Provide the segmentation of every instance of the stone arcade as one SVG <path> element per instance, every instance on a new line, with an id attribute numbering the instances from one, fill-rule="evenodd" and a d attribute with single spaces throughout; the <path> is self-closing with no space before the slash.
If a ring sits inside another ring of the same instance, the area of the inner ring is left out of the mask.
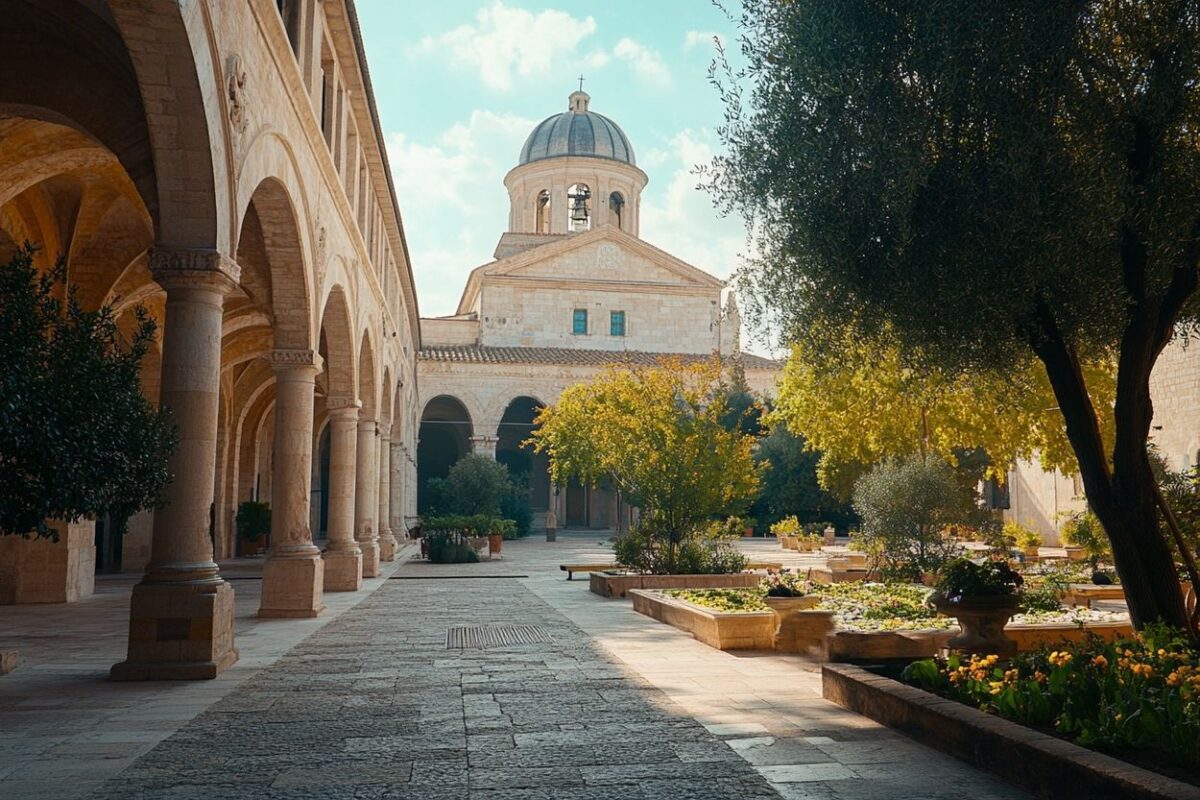
<path id="1" fill-rule="evenodd" d="M 111 302 L 125 325 L 140 303 L 159 321 L 161 341 L 142 369 L 145 392 L 172 409 L 180 437 L 165 509 L 136 516 L 123 540 L 115 541 L 105 520 L 62 526 L 58 543 L 0 536 L 0 603 L 69 602 L 92 592 L 97 557 L 101 569 L 145 570 L 132 596 L 127 660 L 113 667 L 113 678 L 212 678 L 236 660 L 232 590 L 215 563 L 238 553 L 233 520 L 240 501 L 269 501 L 273 514 L 260 617 L 309 617 L 322 613 L 325 591 L 353 591 L 395 553 L 394 531 L 413 508 L 415 361 L 419 338 L 414 284 L 352 1 L 206 2 L 15 0 L 5 4 L 0 53 L 0 250 L 27 240 L 40 243 L 43 267 L 61 254 L 87 308 Z M 321 530 L 329 535 L 324 554 L 313 542 Z"/>

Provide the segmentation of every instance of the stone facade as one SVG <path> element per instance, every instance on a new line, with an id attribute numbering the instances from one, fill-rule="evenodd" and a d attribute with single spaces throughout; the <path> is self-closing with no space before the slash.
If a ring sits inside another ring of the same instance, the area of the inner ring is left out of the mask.
<path id="1" fill-rule="evenodd" d="M 232 590 L 215 563 L 239 553 L 235 521 L 238 505 L 250 499 L 270 503 L 273 520 L 262 596 L 264 616 L 312 616 L 323 609 L 324 558 L 313 538 L 327 527 L 326 487 L 333 411 L 340 420 L 337 536 L 331 536 L 339 590 L 356 589 L 363 548 L 377 554 L 381 534 L 388 552 L 392 498 L 405 507 L 403 466 L 377 454 L 395 445 L 415 452 L 417 308 L 408 256 L 352 0 L 142 2 L 138 0 L 50 0 L 7 8 L 0 46 L 0 145 L 0 252 L 28 239 L 41 245 L 37 266 L 48 267 L 61 252 L 85 308 L 111 304 L 121 325 L 132 325 L 140 305 L 158 322 L 161 338 L 142 366 L 145 395 L 171 409 L 180 435 L 164 508 L 134 517 L 122 541 L 112 540 L 112 520 L 97 521 L 101 548 L 94 547 L 93 522 L 69 526 L 58 543 L 0 538 L 0 602 L 71 601 L 91 591 L 97 553 L 103 569 L 145 568 L 145 578 L 133 592 L 128 659 L 112 672 L 119 679 L 212 677 L 235 660 Z M 355 457 L 365 426 L 371 459 Z M 353 511 L 361 494 L 362 520 Z"/>
<path id="2" fill-rule="evenodd" d="M 1151 394 L 1154 407 L 1151 440 L 1173 470 L 1185 470 L 1200 466 L 1200 347 L 1184 340 L 1175 340 L 1160 355 L 1151 377 Z M 1058 533 L 1064 515 L 1087 508 L 1079 477 L 1045 472 L 1037 464 L 1022 462 L 1009 474 L 1010 508 L 1004 511 L 1004 519 L 1016 521 L 1040 531 L 1046 544 L 1059 544 Z"/>
<path id="3" fill-rule="evenodd" d="M 530 470 L 531 504 L 539 527 L 547 510 L 553 509 L 560 527 L 621 528 L 631 520 L 630 511 L 616 494 L 602 487 L 551 487 L 542 464 L 518 445 L 528 436 L 537 407 L 555 402 L 567 386 L 592 379 L 609 363 L 655 364 L 660 357 L 741 359 L 750 388 L 762 394 L 772 394 L 779 367 L 775 362 L 739 352 L 740 315 L 725 282 L 657 248 L 639 236 L 638 211 L 647 176 L 632 163 L 632 149 L 615 124 L 590 112 L 587 93 L 577 92 L 570 97 L 570 111 L 539 124 L 522 151 L 522 162 L 505 177 L 512 204 L 509 229 L 501 235 L 493 261 L 472 271 L 453 317 L 421 319 L 422 348 L 418 367 L 422 416 L 416 483 L 442 475 L 454 461 L 472 451 L 495 456 L 519 471 Z M 615 155 L 600 144 L 556 134 L 589 119 L 619 143 Z M 588 186 L 586 196 L 571 187 Z"/>

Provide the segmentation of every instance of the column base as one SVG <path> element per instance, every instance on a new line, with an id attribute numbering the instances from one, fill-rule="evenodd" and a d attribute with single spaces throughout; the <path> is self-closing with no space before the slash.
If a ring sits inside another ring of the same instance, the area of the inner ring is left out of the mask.
<path id="1" fill-rule="evenodd" d="M 234 590 L 227 582 L 216 583 L 138 584 L 133 588 L 130 607 L 130 629 L 127 660 L 113 666 L 110 672 L 111 680 L 194 680 L 215 678 L 239 659 L 234 644 Z"/>
<path id="2" fill-rule="evenodd" d="M 328 592 L 356 591 L 360 589 L 362 585 L 363 558 L 360 550 L 350 551 L 327 551 L 323 554 L 324 566 L 323 589 Z"/>
<path id="3" fill-rule="evenodd" d="M 320 615 L 326 607 L 323 601 L 323 585 L 324 563 L 318 552 L 310 556 L 269 558 L 263 568 L 262 594 L 258 617 L 263 618 L 311 618 Z"/>
<path id="4" fill-rule="evenodd" d="M 378 543 L 373 540 L 368 541 L 359 541 L 359 545 L 362 552 L 362 576 L 365 578 L 371 578 L 378 577 L 380 573 L 380 553 Z"/>
<path id="5" fill-rule="evenodd" d="M 397 542 L 390 528 L 385 528 L 381 530 L 379 537 L 379 556 L 381 561 L 386 562 L 391 562 L 395 560 Z"/>

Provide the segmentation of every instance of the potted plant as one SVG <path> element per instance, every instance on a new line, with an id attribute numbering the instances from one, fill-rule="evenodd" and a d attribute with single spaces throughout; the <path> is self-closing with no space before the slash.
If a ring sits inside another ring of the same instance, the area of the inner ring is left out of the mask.
<path id="1" fill-rule="evenodd" d="M 240 551 L 242 555 L 256 555 L 265 548 L 266 538 L 270 531 L 271 523 L 271 511 L 268 504 L 256 501 L 250 500 L 241 503 L 238 508 L 235 519 L 236 528 L 240 542 Z"/>
<path id="2" fill-rule="evenodd" d="M 802 530 L 802 526 L 795 516 L 790 516 L 773 523 L 770 527 L 770 531 L 777 539 L 783 548 L 796 550 L 800 549 L 798 537 Z"/>
<path id="3" fill-rule="evenodd" d="M 1042 537 L 1037 531 L 1014 522 L 1005 523 L 1005 528 L 1010 531 L 1014 539 L 1016 547 L 1020 548 L 1027 560 L 1039 557 L 1039 549 L 1042 542 Z"/>
<path id="4" fill-rule="evenodd" d="M 1083 511 L 1069 514 L 1061 529 L 1061 536 L 1065 545 L 1068 558 L 1073 561 L 1089 561 L 1093 569 L 1097 569 L 1100 561 L 1110 557 L 1109 542 L 1098 520 L 1089 508 Z"/>
<path id="5" fill-rule="evenodd" d="M 774 614 L 776 619 L 776 627 L 775 640 L 777 649 L 788 650 L 786 643 L 797 638 L 794 629 L 799 621 L 797 617 L 798 612 L 814 607 L 821 599 L 808 593 L 810 585 L 797 574 L 785 570 L 781 572 L 770 572 L 760 582 L 760 587 L 765 593 L 764 601 Z"/>
<path id="6" fill-rule="evenodd" d="M 951 648 L 970 653 L 994 654 L 1006 659 L 1016 654 L 1017 645 L 1004 632 L 1005 625 L 1020 608 L 1023 579 L 1006 561 L 991 558 L 979 563 L 960 557 L 947 564 L 935 582 L 935 591 L 930 600 L 939 613 L 957 618 L 962 631 L 948 642 Z"/>

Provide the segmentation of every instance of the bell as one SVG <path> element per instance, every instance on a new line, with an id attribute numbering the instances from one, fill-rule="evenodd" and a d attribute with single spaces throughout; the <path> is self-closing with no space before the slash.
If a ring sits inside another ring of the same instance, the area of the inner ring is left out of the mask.
<path id="1" fill-rule="evenodd" d="M 577 198 L 571 212 L 571 221 L 577 223 L 585 223 L 589 220 L 585 202 L 582 198 Z"/>

